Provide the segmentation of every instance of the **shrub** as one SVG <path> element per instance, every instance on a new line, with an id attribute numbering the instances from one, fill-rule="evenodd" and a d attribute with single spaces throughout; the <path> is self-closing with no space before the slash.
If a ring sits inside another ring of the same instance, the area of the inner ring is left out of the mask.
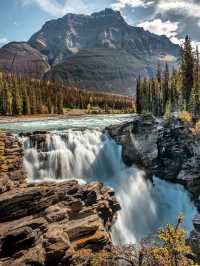
<path id="1" fill-rule="evenodd" d="M 185 111 L 181 111 L 183 112 L 180 112 L 178 118 L 183 122 L 190 123 L 192 120 L 192 116 L 189 112 Z"/>
<path id="2" fill-rule="evenodd" d="M 175 226 L 169 224 L 164 228 L 159 230 L 157 235 L 155 241 L 150 245 L 145 244 L 140 247 L 134 245 L 124 246 L 117 246 L 113 247 L 111 251 L 103 250 L 95 253 L 91 253 L 85 254 L 84 259 L 85 264 L 78 264 L 76 265 L 97 266 L 117 266 L 121 265 L 136 266 L 199 266 L 190 258 L 194 256 L 193 255 L 190 246 L 187 245 L 185 239 L 185 231 L 182 226 L 183 219 L 184 219 L 183 215 L 179 215 L 177 225 Z"/>
<path id="3" fill-rule="evenodd" d="M 196 123 L 194 128 L 191 128 L 191 130 L 193 134 L 193 135 L 197 135 L 200 134 L 200 121 L 199 119 Z"/>
<path id="4" fill-rule="evenodd" d="M 144 248 L 144 259 L 145 257 L 144 263 L 140 264 L 143 266 L 149 266 L 153 265 L 160 266 L 198 266 L 194 261 L 188 258 L 187 255 L 192 253 L 190 246 L 187 245 L 185 241 L 185 231 L 182 226 L 181 227 L 184 218 L 182 214 L 178 218 L 178 222 L 175 227 L 168 224 L 165 229 L 161 229 L 158 233 L 158 241 L 153 247 L 149 248 Z"/>

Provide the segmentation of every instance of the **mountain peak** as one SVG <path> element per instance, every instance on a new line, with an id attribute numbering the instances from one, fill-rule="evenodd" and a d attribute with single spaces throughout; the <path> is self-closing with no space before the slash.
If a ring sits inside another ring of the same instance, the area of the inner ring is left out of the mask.
<path id="1" fill-rule="evenodd" d="M 103 10 L 98 12 L 93 13 L 91 16 L 96 17 L 112 16 L 115 16 L 122 17 L 120 12 L 118 11 L 116 11 L 110 8 L 107 8 Z"/>

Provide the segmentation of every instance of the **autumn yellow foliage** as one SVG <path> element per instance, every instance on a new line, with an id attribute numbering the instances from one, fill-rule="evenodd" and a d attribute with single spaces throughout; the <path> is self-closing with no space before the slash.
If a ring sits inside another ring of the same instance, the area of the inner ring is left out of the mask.
<path id="1" fill-rule="evenodd" d="M 189 112 L 185 111 L 183 111 L 179 113 L 178 118 L 183 122 L 190 123 L 192 120 L 192 116 Z"/>
<path id="2" fill-rule="evenodd" d="M 198 120 L 195 125 L 195 127 L 191 128 L 191 133 L 192 131 L 193 135 L 197 135 L 200 134 L 200 120 Z"/>
<path id="3" fill-rule="evenodd" d="M 169 224 L 166 227 L 159 230 L 155 239 L 152 245 L 142 245 L 142 247 L 138 249 L 134 245 L 126 246 L 113 247 L 113 249 L 108 251 L 106 250 L 102 250 L 98 252 L 91 253 L 85 254 L 88 262 L 87 266 L 117 266 L 121 265 L 144 266 L 200 266 L 190 259 L 192 255 L 192 251 L 190 247 L 186 243 L 185 239 L 186 233 L 182 225 L 184 219 L 184 215 L 180 215 L 177 222 L 176 226 Z M 190 256 L 186 255 L 190 254 Z"/>
<path id="4" fill-rule="evenodd" d="M 146 254 L 147 258 L 149 255 L 149 260 L 146 261 L 149 263 L 141 264 L 147 266 L 151 265 L 164 266 L 197 266 L 199 265 L 195 263 L 184 255 L 193 253 L 192 252 L 191 247 L 186 244 L 185 239 L 186 232 L 185 231 L 181 225 L 185 216 L 181 215 L 178 218 L 178 222 L 175 228 L 174 226 L 173 226 L 169 224 L 165 227 L 167 228 L 161 229 L 158 233 L 158 244 L 156 244 L 151 248 L 147 250 L 146 249 Z"/>

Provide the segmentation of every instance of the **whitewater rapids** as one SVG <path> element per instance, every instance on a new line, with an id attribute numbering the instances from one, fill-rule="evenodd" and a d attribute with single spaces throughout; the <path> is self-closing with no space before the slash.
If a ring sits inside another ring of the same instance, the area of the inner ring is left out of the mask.
<path id="1" fill-rule="evenodd" d="M 99 181 L 113 188 L 115 191 L 122 208 L 119 214 L 117 222 L 113 227 L 112 235 L 113 241 L 117 244 L 124 244 L 135 243 L 139 241 L 144 237 L 153 234 L 160 227 L 169 223 L 174 224 L 179 213 L 182 212 L 186 215 L 185 226 L 188 232 L 192 230 L 192 217 L 195 215 L 196 211 L 187 193 L 181 186 L 168 183 L 157 178 L 154 178 L 154 184 L 144 178 L 144 173 L 135 167 L 128 167 L 123 163 L 121 153 L 121 147 L 103 131 L 93 129 L 79 130 L 70 129 L 60 133 L 58 132 L 46 134 L 46 147 L 45 151 L 39 151 L 33 145 L 28 137 L 23 138 L 24 152 L 24 164 L 30 181 L 39 181 L 52 179 L 55 180 L 78 179 L 82 182 Z"/>

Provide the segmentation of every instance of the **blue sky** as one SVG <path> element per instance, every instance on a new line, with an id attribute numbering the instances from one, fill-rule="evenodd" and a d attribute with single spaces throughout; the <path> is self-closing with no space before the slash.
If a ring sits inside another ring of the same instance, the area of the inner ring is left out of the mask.
<path id="1" fill-rule="evenodd" d="M 141 26 L 145 29 L 160 35 L 165 34 L 175 43 L 181 43 L 185 35 L 189 34 L 194 41 L 194 44 L 200 44 L 200 0 L 116 0 L 0 0 L 0 47 L 10 41 L 27 41 L 33 33 L 40 29 L 43 24 L 48 20 L 61 17 L 67 13 L 79 13 L 88 14 L 110 7 L 116 10 L 120 10 L 126 20 L 130 24 L 137 26 Z"/>

